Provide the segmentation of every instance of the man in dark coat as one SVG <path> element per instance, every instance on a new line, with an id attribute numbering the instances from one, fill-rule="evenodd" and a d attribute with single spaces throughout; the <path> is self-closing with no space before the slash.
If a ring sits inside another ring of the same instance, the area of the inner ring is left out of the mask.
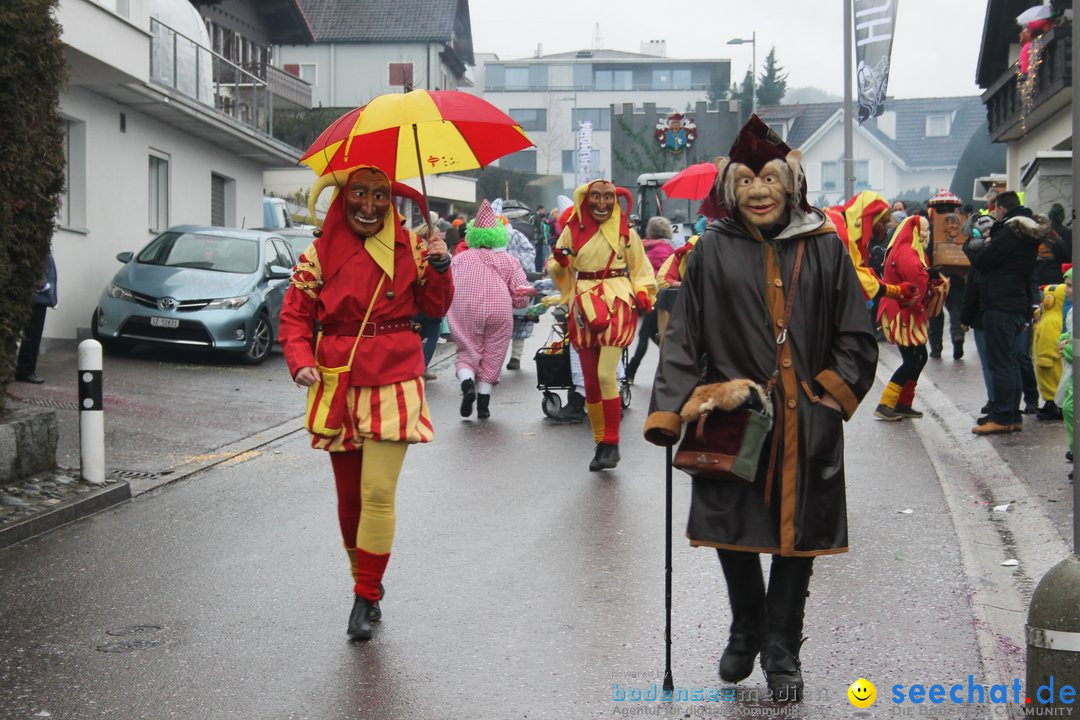
<path id="1" fill-rule="evenodd" d="M 694 479 L 688 530 L 691 545 L 717 547 L 733 612 L 730 638 L 719 665 L 721 679 L 733 683 L 748 677 L 758 654 L 774 700 L 799 700 L 803 692 L 799 650 L 813 557 L 848 550 L 842 422 L 850 418 L 873 382 L 878 352 L 861 288 L 845 246 L 823 214 L 808 205 L 800 158 L 754 114 L 741 131 L 728 158 L 720 158 L 716 193 L 731 217 L 711 223 L 689 259 L 666 334 L 645 429 L 646 439 L 661 445 L 675 444 L 681 432 L 680 410 L 698 384 L 750 380 L 770 390 L 775 422 L 761 454 L 755 481 Z M 758 554 L 773 554 L 767 592 Z M 797 285 L 791 283 L 801 245 L 802 251 Z M 784 318 L 791 292 L 795 294 L 787 323 Z"/>
<path id="2" fill-rule="evenodd" d="M 1007 190 L 998 196 L 995 211 L 999 218 L 990 229 L 990 239 L 986 246 L 972 261 L 980 282 L 979 296 L 983 328 L 993 388 L 993 404 L 986 422 L 973 428 L 972 432 L 979 435 L 1010 433 L 1023 430 L 1020 402 L 1022 393 L 1020 360 L 1018 356 L 1021 340 L 1032 318 L 1032 309 L 1040 303 L 1035 296 L 1033 273 L 1036 265 L 1039 244 L 1047 237 L 1050 222 L 1037 223 L 1031 211 L 1021 205 L 1017 193 Z"/>
<path id="3" fill-rule="evenodd" d="M 31 313 L 23 333 L 17 358 L 15 380 L 40 385 L 45 380 L 36 374 L 36 365 L 40 349 L 47 308 L 57 306 L 57 275 L 56 266 L 51 252 L 47 257 L 45 271 L 40 288 L 31 301 Z"/>

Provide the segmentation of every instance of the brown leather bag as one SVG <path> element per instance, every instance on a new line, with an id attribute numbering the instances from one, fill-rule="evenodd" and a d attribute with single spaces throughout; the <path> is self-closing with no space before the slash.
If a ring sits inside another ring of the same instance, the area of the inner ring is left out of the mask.
<path id="1" fill-rule="evenodd" d="M 755 481 L 765 441 L 773 427 L 773 406 L 771 395 L 780 371 L 780 363 L 783 346 L 787 341 L 789 324 L 804 253 L 805 240 L 800 238 L 785 306 L 781 333 L 777 338 L 777 352 L 774 373 L 764 388 L 748 378 L 698 385 L 680 413 L 687 429 L 672 462 L 673 466 L 683 470 L 696 478 L 703 477 L 707 479 Z M 771 486 L 771 476 L 778 447 L 778 434 L 774 432 L 769 455 L 769 477 L 766 482 L 766 504 Z M 777 406 L 781 413 L 777 418 L 782 422 L 782 403 Z"/>

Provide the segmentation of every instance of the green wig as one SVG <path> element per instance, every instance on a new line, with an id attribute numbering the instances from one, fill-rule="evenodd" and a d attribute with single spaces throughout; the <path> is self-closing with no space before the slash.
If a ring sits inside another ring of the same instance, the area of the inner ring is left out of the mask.
<path id="1" fill-rule="evenodd" d="M 470 220 L 466 227 L 465 239 L 469 248 L 497 249 L 504 248 L 508 245 L 508 239 L 509 235 L 506 226 L 500 221 L 493 227 L 474 227 L 475 220 Z"/>

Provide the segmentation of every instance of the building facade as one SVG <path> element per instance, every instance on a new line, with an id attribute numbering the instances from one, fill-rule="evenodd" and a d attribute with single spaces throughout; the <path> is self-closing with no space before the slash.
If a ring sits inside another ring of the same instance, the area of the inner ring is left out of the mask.
<path id="1" fill-rule="evenodd" d="M 664 42 L 644 43 L 642 54 L 610 50 L 585 50 L 504 61 L 493 55 L 478 55 L 475 92 L 519 121 L 537 147 L 500 159 L 499 167 L 544 175 L 562 175 L 564 188 L 569 189 L 590 178 L 611 176 L 613 170 L 612 143 L 613 106 L 651 103 L 662 116 L 694 110 L 698 103 L 706 101 L 710 87 L 727 88 L 730 82 L 730 61 L 718 59 L 696 60 L 667 58 Z M 590 123 L 589 146 L 583 153 L 582 123 Z"/>
<path id="2" fill-rule="evenodd" d="M 964 149 L 984 119 L 979 97 L 888 99 L 883 115 L 854 126 L 854 191 L 873 190 L 890 199 L 899 198 L 924 202 L 939 189 L 949 187 Z M 809 198 L 812 204 L 823 207 L 844 202 L 844 128 L 842 103 L 767 106 L 759 108 L 759 115 L 792 147 L 802 151 Z"/>
<path id="3" fill-rule="evenodd" d="M 298 151 L 272 139 L 269 132 L 275 98 L 267 82 L 212 51 L 204 20 L 187 0 L 61 0 L 57 13 L 69 66 L 69 84 L 59 98 L 65 125 L 66 188 L 52 244 L 59 275 L 59 306 L 47 316 L 46 338 L 70 340 L 87 333 L 100 292 L 118 269 L 115 254 L 139 249 L 168 226 L 189 223 L 253 227 L 261 224 L 264 169 L 296 165 Z"/>
<path id="4" fill-rule="evenodd" d="M 1072 22 L 1064 18 L 1064 10 L 1073 7 L 1071 2 L 1048 2 L 1045 9 L 1051 17 L 1033 33 L 1034 37 L 1025 50 L 1029 61 L 1021 68 L 1021 50 L 1015 18 L 1027 9 L 1044 3 L 1028 0 L 988 0 L 976 78 L 978 85 L 986 91 L 982 95 L 991 139 L 1006 146 L 1006 187 L 1025 193 L 1025 205 L 1044 214 L 1053 203 L 1062 203 L 1068 215 L 1073 208 L 1073 185 L 1071 165 L 1073 128 L 1072 115 Z"/>

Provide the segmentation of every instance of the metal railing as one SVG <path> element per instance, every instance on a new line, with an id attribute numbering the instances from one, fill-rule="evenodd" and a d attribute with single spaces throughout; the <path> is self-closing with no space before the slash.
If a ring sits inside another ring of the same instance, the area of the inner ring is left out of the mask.
<path id="1" fill-rule="evenodd" d="M 252 63 L 244 68 L 266 81 L 272 95 L 284 101 L 305 109 L 312 109 L 312 86 L 305 81 L 279 68 L 268 63 Z"/>
<path id="2" fill-rule="evenodd" d="M 986 107 L 990 136 L 993 141 L 1000 141 L 1015 133 L 1014 129 L 1045 102 L 1072 85 L 1071 68 L 1072 47 L 1071 38 L 1071 26 L 1052 29 L 1041 38 L 1042 48 L 1036 65 L 1032 67 L 1023 82 L 1031 83 L 1026 89 L 1022 88 L 1017 63 L 1013 63 L 982 95 Z M 1028 128 L 1021 128 L 1021 134 Z"/>
<path id="3" fill-rule="evenodd" d="M 169 88 L 233 118 L 250 129 L 265 135 L 272 135 L 273 96 L 267 82 L 156 19 L 151 17 L 151 81 Z"/>

